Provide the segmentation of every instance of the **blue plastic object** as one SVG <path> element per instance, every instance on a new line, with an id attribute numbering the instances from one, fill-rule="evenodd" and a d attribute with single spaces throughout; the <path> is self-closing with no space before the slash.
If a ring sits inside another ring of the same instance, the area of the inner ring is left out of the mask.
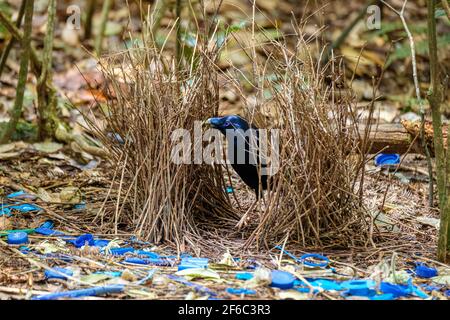
<path id="1" fill-rule="evenodd" d="M 82 203 L 76 204 L 73 206 L 73 209 L 78 210 L 84 210 L 86 209 L 86 205 L 83 201 Z"/>
<path id="2" fill-rule="evenodd" d="M 447 290 L 443 293 L 448 297 L 450 297 L 450 290 Z"/>
<path id="3" fill-rule="evenodd" d="M 100 240 L 94 240 L 94 244 L 93 245 L 97 247 L 104 247 L 108 245 L 110 241 L 108 240 L 98 239 Z"/>
<path id="4" fill-rule="evenodd" d="M 164 259 L 158 258 L 144 258 L 130 257 L 126 257 L 124 260 L 125 263 L 139 264 L 146 265 L 168 266 L 170 266 L 171 265 L 170 261 Z"/>
<path id="5" fill-rule="evenodd" d="M 35 229 L 35 231 L 36 233 L 48 236 L 65 236 L 65 232 L 64 234 L 63 232 L 51 229 L 49 228 L 39 227 Z"/>
<path id="6" fill-rule="evenodd" d="M 122 273 L 121 271 L 96 271 L 98 272 L 94 272 L 94 274 L 103 274 L 113 277 L 119 277 L 123 274 Z"/>
<path id="7" fill-rule="evenodd" d="M 139 285 L 143 284 L 147 282 L 151 279 L 152 279 L 153 276 L 157 270 L 158 269 L 151 269 L 153 270 L 149 270 L 146 276 L 141 279 L 135 283 L 138 285 Z"/>
<path id="8" fill-rule="evenodd" d="M 84 234 L 82 235 L 81 235 L 74 240 L 68 241 L 75 245 L 75 247 L 80 248 L 85 245 L 93 246 L 95 242 L 94 243 L 94 238 L 92 234 Z"/>
<path id="9" fill-rule="evenodd" d="M 229 186 L 227 186 L 226 189 L 226 191 L 228 194 L 233 193 L 233 187 Z"/>
<path id="10" fill-rule="evenodd" d="M 394 284 L 386 282 L 381 282 L 380 286 L 380 290 L 381 292 L 394 295 L 394 297 L 400 297 L 412 295 L 415 295 L 423 299 L 429 298 L 428 297 L 428 295 L 413 285 L 412 280 L 413 279 L 409 279 L 407 285 L 399 284 Z"/>
<path id="11" fill-rule="evenodd" d="M 343 293 L 346 297 L 346 295 L 359 296 L 371 297 L 375 295 L 376 293 L 375 286 L 376 288 L 376 282 L 372 280 L 352 280 L 348 281 L 345 281 L 340 284 L 342 288 L 347 290 Z M 385 292 L 388 293 L 390 292 Z"/>
<path id="12" fill-rule="evenodd" d="M 370 297 L 370 300 L 394 300 L 395 298 L 395 296 L 391 294 L 379 294 L 381 295 L 376 295 L 372 297 Z"/>
<path id="13" fill-rule="evenodd" d="M 67 276 L 71 276 L 73 275 L 73 271 L 68 269 L 57 267 L 55 267 L 51 269 L 53 270 L 45 270 L 44 274 L 47 279 L 59 279 L 66 280 L 67 278 Z"/>
<path id="14" fill-rule="evenodd" d="M 430 267 L 424 264 L 417 264 L 416 267 L 415 272 L 418 277 L 423 278 L 430 278 L 434 277 L 438 275 L 438 273 L 437 269 Z"/>
<path id="15" fill-rule="evenodd" d="M 306 265 L 312 267 L 327 267 L 329 263 L 329 259 L 326 257 L 322 255 L 314 253 L 310 253 L 312 254 L 306 254 L 302 255 L 298 261 L 301 262 Z M 311 258 L 322 261 L 317 263 L 309 260 L 307 259 L 311 259 Z"/>
<path id="16" fill-rule="evenodd" d="M 243 288 L 227 288 L 226 291 L 227 293 L 235 295 L 247 294 L 248 295 L 255 295 L 257 291 Z"/>
<path id="17" fill-rule="evenodd" d="M 6 196 L 6 198 L 12 199 L 11 198 L 19 197 L 26 194 L 23 190 L 19 190 L 21 191 L 14 192 Z"/>
<path id="18" fill-rule="evenodd" d="M 88 288 L 89 289 L 73 290 L 60 292 L 42 295 L 32 298 L 32 300 L 53 300 L 61 298 L 77 298 L 87 296 L 95 296 L 104 294 L 115 293 L 121 293 L 124 289 L 124 285 L 112 285 L 110 286 L 103 286 Z"/>
<path id="19" fill-rule="evenodd" d="M 291 273 L 283 271 L 277 270 L 272 270 L 271 275 L 272 281 L 271 285 L 272 287 L 276 287 L 282 289 L 288 289 L 293 288 L 294 284 L 295 278 Z"/>
<path id="20" fill-rule="evenodd" d="M 376 167 L 377 166 L 392 166 L 396 165 L 400 163 L 400 155 L 398 154 L 390 154 L 382 153 L 378 155 L 374 159 Z"/>
<path id="21" fill-rule="evenodd" d="M 298 292 L 305 293 L 309 293 L 311 292 L 311 288 L 307 287 L 299 287 L 294 289 L 298 291 Z M 313 294 L 317 294 L 319 291 L 317 289 L 313 289 Z"/>
<path id="22" fill-rule="evenodd" d="M 125 253 L 134 252 L 134 248 L 132 247 L 125 247 L 121 248 L 112 248 L 110 249 L 110 253 L 113 255 L 124 255 Z"/>
<path id="23" fill-rule="evenodd" d="M 413 293 L 412 287 L 408 285 L 394 284 L 387 282 L 381 282 L 380 286 L 380 290 L 382 293 L 389 294 L 393 295 L 395 298 L 407 296 L 412 295 Z"/>
<path id="24" fill-rule="evenodd" d="M 13 232 L 8 234 L 7 239 L 8 244 L 18 245 L 19 244 L 24 244 L 28 243 L 28 234 L 25 232 Z"/>
<path id="25" fill-rule="evenodd" d="M 314 287 L 319 287 L 325 290 L 334 290 L 339 291 L 343 289 L 341 285 L 341 284 L 338 283 L 332 280 L 326 279 L 316 279 L 308 282 Z"/>
<path id="26" fill-rule="evenodd" d="M 200 258 L 191 257 L 187 258 L 183 258 L 178 266 L 178 271 L 185 270 L 183 269 L 198 268 L 207 268 L 208 266 L 209 259 L 207 258 Z"/>
<path id="27" fill-rule="evenodd" d="M 245 280 L 243 281 L 249 280 L 253 278 L 253 274 L 252 273 L 244 272 L 239 272 L 241 273 L 236 273 L 235 278 L 239 280 Z"/>
<path id="28" fill-rule="evenodd" d="M 134 252 L 138 255 L 145 256 L 150 258 L 154 258 L 155 259 L 160 258 L 160 255 L 154 252 L 147 251 L 141 250 L 137 250 Z"/>
<path id="29" fill-rule="evenodd" d="M 35 211 L 39 211 L 42 209 L 41 208 L 35 205 L 31 204 L 20 204 L 18 205 L 13 205 L 3 206 L 3 204 L 0 208 L 0 216 L 3 215 L 10 215 L 13 209 L 21 212 L 24 213 Z"/>
<path id="30" fill-rule="evenodd" d="M 54 222 L 52 220 L 49 220 L 45 221 L 45 222 L 41 224 L 40 228 L 52 229 L 54 225 Z"/>

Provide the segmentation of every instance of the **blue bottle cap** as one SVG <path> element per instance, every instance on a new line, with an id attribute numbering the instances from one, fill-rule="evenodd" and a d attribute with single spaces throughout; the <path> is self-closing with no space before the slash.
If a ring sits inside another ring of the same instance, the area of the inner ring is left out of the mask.
<path id="1" fill-rule="evenodd" d="M 13 232 L 8 234 L 7 239 L 8 244 L 23 244 L 28 243 L 28 234 L 24 232 Z"/>
<path id="2" fill-rule="evenodd" d="M 377 166 L 392 166 L 396 165 L 400 163 L 400 155 L 398 154 L 388 154 L 382 153 L 378 155 L 374 159 L 376 167 Z"/>
<path id="3" fill-rule="evenodd" d="M 276 287 L 282 289 L 289 289 L 293 287 L 294 286 L 294 282 L 296 279 L 291 273 L 283 271 L 277 270 L 272 270 L 271 275 L 272 281 L 271 285 L 272 287 Z"/>

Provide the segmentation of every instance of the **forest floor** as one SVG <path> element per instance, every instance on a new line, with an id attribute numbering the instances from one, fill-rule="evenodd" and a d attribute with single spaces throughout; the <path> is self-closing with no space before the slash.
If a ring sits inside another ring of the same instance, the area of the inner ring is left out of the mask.
<path id="1" fill-rule="evenodd" d="M 310 248 L 299 250 L 297 246 L 277 247 L 256 252 L 242 250 L 238 238 L 215 245 L 213 239 L 207 249 L 187 247 L 185 252 L 178 252 L 173 245 L 148 243 L 137 238 L 126 228 L 115 233 L 103 226 L 97 215 L 106 206 L 114 207 L 114 202 L 106 201 L 110 188 L 110 173 L 113 169 L 109 162 L 79 149 L 76 144 L 64 145 L 54 141 L 37 143 L 30 141 L 36 132 L 32 125 L 36 120 L 36 84 L 32 79 L 26 89 L 23 120 L 14 142 L 0 146 L 0 299 L 44 299 L 67 298 L 94 299 L 257 299 L 447 299 L 450 294 L 450 267 L 435 261 L 439 219 L 438 210 L 429 206 L 428 195 L 429 180 L 425 156 L 408 154 L 396 171 L 378 167 L 372 161 L 367 164 L 364 192 L 365 206 L 373 217 L 373 241 L 365 246 L 350 246 L 340 249 Z M 392 41 L 397 42 L 380 88 L 384 99 L 376 100 L 375 109 L 380 123 L 398 123 L 401 119 L 412 120 L 420 119 L 412 81 L 411 62 L 404 32 L 397 16 L 386 9 L 381 31 L 368 32 L 358 23 L 340 49 L 350 70 L 356 73 L 353 88 L 362 107 L 372 100 L 372 77 L 383 63 Z M 93 44 L 91 40 L 82 42 L 79 31 L 65 28 L 65 1 L 61 1 L 58 13 L 60 19 L 55 38 L 53 81 L 59 96 L 58 108 L 61 115 L 75 133 L 85 133 L 85 121 L 80 113 L 92 107 L 101 108 L 107 99 L 103 91 L 105 80 L 90 52 Z M 329 41 L 334 41 L 349 21 L 349 12 L 359 13 L 362 1 L 354 1 L 343 7 L 332 2 L 323 8 L 321 18 L 312 16 L 305 26 L 306 34 L 314 34 L 320 26 L 328 25 L 324 33 Z M 257 23 L 276 37 L 272 24 L 277 23 L 286 35 L 290 29 L 288 18 L 292 12 L 298 17 L 307 12 L 288 1 L 267 1 L 259 1 L 261 8 L 257 15 Z M 413 27 L 418 49 L 418 67 L 421 89 L 426 92 L 428 66 L 423 44 L 426 34 L 426 8 L 413 1 L 408 6 L 410 21 L 416 21 Z M 17 82 L 19 50 L 13 50 L 0 80 L 0 121 L 8 119 L 7 113 L 14 101 Z M 139 32 L 138 21 L 127 24 L 128 8 L 117 5 L 111 12 L 107 28 L 108 48 L 121 48 L 126 27 Z M 248 31 L 238 32 L 236 43 L 231 43 L 220 59 L 223 68 L 230 64 L 245 71 L 251 69 L 251 63 L 238 43 L 251 37 Z M 226 21 L 237 22 L 247 19 L 251 8 L 236 0 L 226 0 L 220 12 Z M 243 104 L 238 95 L 225 86 L 221 91 L 221 113 L 241 113 Z M 46 0 L 38 0 L 36 6 L 33 27 L 33 39 L 43 39 L 46 14 Z M 448 32 L 450 24 L 441 20 L 440 29 L 443 34 L 441 56 L 445 71 L 450 69 Z M 7 237 L 15 230 L 25 231 L 29 237 L 26 244 L 10 245 Z M 245 205 L 251 192 L 239 182 L 232 189 Z M 162 20 L 162 33 L 166 32 L 172 20 L 170 16 Z M 444 118 L 450 114 L 450 101 L 448 97 L 444 105 Z M 284 270 L 290 274 L 276 274 L 275 269 Z M 0 42 L 7 34 L 0 29 Z M 398 8 L 403 1 L 392 1 Z M 311 253 L 317 254 L 311 258 L 302 255 Z M 18 11 L 12 3 L 8 10 Z"/>

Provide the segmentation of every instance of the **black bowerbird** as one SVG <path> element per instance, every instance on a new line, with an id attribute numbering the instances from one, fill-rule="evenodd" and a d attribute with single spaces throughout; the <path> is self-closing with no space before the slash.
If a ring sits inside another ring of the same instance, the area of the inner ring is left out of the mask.
<path id="1" fill-rule="evenodd" d="M 227 154 L 233 168 L 247 186 L 253 189 L 256 195 L 256 201 L 249 209 L 241 221 L 238 225 L 241 226 L 245 219 L 248 213 L 262 196 L 262 190 L 266 190 L 268 186 L 268 176 L 264 170 L 267 169 L 266 160 L 260 151 L 260 136 L 258 128 L 249 124 L 247 120 L 237 115 L 229 115 L 227 116 L 210 118 L 206 122 L 213 128 L 217 129 L 226 136 L 228 144 Z"/>

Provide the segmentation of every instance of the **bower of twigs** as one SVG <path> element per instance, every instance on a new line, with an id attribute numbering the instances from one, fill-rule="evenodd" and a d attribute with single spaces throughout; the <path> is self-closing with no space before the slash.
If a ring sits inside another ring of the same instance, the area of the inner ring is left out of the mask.
<path id="1" fill-rule="evenodd" d="M 284 242 L 297 243 L 303 247 L 316 246 L 345 247 L 356 242 L 365 243 L 368 227 L 358 187 L 365 154 L 360 153 L 351 97 L 337 89 L 336 82 L 340 75 L 333 63 L 320 68 L 311 60 L 303 61 L 280 44 L 279 49 L 286 58 L 282 63 L 269 59 L 268 63 L 279 74 L 278 79 L 264 84 L 272 88 L 276 113 L 272 115 L 274 126 L 280 130 L 280 171 L 270 179 L 271 190 L 266 192 L 263 203 L 250 213 L 252 221 L 241 231 L 236 230 L 236 224 L 249 207 L 241 204 L 235 195 L 226 194 L 225 188 L 230 180 L 230 169 L 221 165 L 208 165 L 204 164 L 178 165 L 171 162 L 171 153 L 175 143 L 171 138 L 173 131 L 182 128 L 193 131 L 194 121 L 203 121 L 218 114 L 219 92 L 218 78 L 220 71 L 215 64 L 219 48 L 206 42 L 197 46 L 198 58 L 188 71 L 181 72 L 174 58 L 165 57 L 151 46 L 144 48 L 135 48 L 104 61 L 103 70 L 108 82 L 108 111 L 104 114 L 108 130 L 96 130 L 109 152 L 117 170 L 112 175 L 114 188 L 118 190 L 114 208 L 100 211 L 94 220 L 115 229 L 126 227 L 142 238 L 153 242 L 168 241 L 176 244 L 178 249 L 200 246 L 216 246 L 221 242 L 230 244 L 234 239 L 247 248 Z M 250 197 L 249 190 L 236 190 L 241 199 Z M 249 112 L 249 119 L 253 119 L 263 108 L 258 107 Z M 300 41 L 297 50 L 303 50 Z"/>

